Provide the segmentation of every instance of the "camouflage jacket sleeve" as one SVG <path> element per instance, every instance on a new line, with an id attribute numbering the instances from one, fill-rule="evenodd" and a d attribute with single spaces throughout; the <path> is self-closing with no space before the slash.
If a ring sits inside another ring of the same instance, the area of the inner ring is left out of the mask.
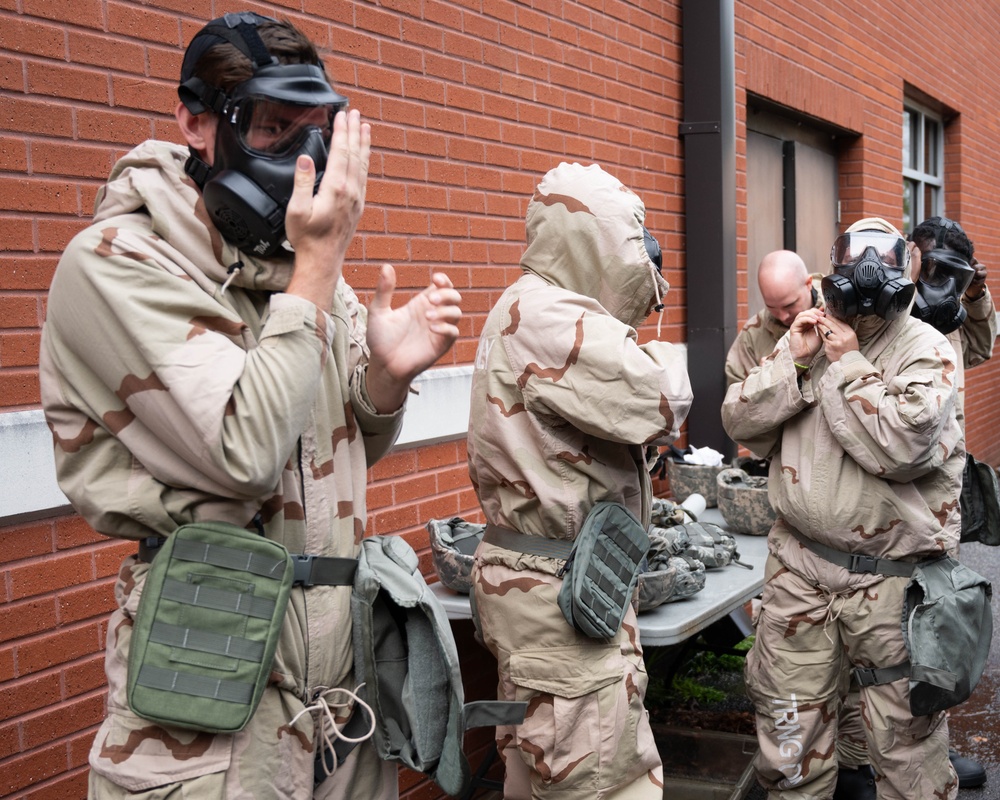
<path id="1" fill-rule="evenodd" d="M 567 292 L 545 296 L 553 302 L 543 311 L 537 309 L 536 324 L 523 324 L 517 333 L 503 339 L 526 401 L 536 412 L 560 418 L 589 435 L 616 442 L 632 444 L 667 444 L 676 439 L 693 399 L 682 351 L 670 343 L 655 341 L 639 347 L 633 329 L 603 311 L 597 303 Z"/>
<path id="2" fill-rule="evenodd" d="M 966 368 L 974 367 L 991 358 L 997 331 L 997 319 L 996 310 L 988 287 L 983 296 L 973 302 L 966 302 L 963 296 L 963 304 L 969 314 L 960 328 L 963 363 Z"/>
<path id="3" fill-rule="evenodd" d="M 779 343 L 772 357 L 765 358 L 761 365 L 752 369 L 743 381 L 729 385 L 722 409 L 723 426 L 730 437 L 760 457 L 771 456 L 778 446 L 783 423 L 808 406 L 810 401 L 802 393 L 797 374 L 785 337 Z"/>
<path id="4" fill-rule="evenodd" d="M 770 354 L 774 349 L 777 339 L 770 335 L 763 324 L 762 312 L 758 312 L 745 324 L 729 349 L 725 364 L 725 371 L 727 386 L 741 381 L 746 378 L 750 371 L 759 365 L 762 358 Z"/>
<path id="5" fill-rule="evenodd" d="M 818 385 L 819 404 L 834 436 L 848 454 L 866 471 L 881 478 L 898 481 L 910 481 L 940 467 L 959 443 L 956 439 L 956 388 L 953 381 L 956 357 L 952 347 L 941 335 L 926 326 L 920 326 L 905 349 L 908 354 L 898 365 L 883 363 L 877 368 L 859 351 L 848 352 L 838 362 L 830 364 Z"/>
<path id="6" fill-rule="evenodd" d="M 45 338 L 54 392 L 65 397 L 61 404 L 50 392 L 50 408 L 89 408 L 88 416 L 101 420 L 133 453 L 141 454 L 144 466 L 160 481 L 234 498 L 254 497 L 273 490 L 308 420 L 334 330 L 331 317 L 306 301 L 280 292 L 271 297 L 262 318 L 243 292 L 213 296 L 157 258 L 155 246 L 140 234 L 118 229 L 115 253 L 101 253 L 98 228 L 76 239 L 63 258 L 74 266 L 58 272 Z"/>

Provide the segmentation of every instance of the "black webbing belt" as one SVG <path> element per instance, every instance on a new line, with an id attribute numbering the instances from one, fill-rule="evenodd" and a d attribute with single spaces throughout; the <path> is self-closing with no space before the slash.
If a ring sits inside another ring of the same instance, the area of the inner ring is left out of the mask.
<path id="1" fill-rule="evenodd" d="M 796 531 L 792 531 L 793 536 L 805 547 L 828 562 L 841 567 L 852 573 L 859 574 L 876 574 L 900 577 L 910 577 L 916 567 L 915 563 L 876 557 L 869 555 L 840 551 L 804 537 Z"/>
<path id="2" fill-rule="evenodd" d="M 294 570 L 293 584 L 305 586 L 320 585 L 335 586 L 352 585 L 357 567 L 357 559 L 318 556 L 306 554 L 291 554 Z M 151 563 L 166 540 L 160 537 L 148 537 L 139 541 L 138 559 L 146 563 Z M 246 568 L 246 554 L 242 553 L 238 563 L 220 565 L 235 568 Z M 226 548 L 217 546 L 213 549 L 213 553 L 224 553 Z"/>
<path id="3" fill-rule="evenodd" d="M 483 540 L 490 544 L 517 552 L 560 559 L 567 559 L 573 550 L 574 542 L 561 539 L 553 539 L 525 534 L 503 527 L 487 524 L 484 534 Z"/>

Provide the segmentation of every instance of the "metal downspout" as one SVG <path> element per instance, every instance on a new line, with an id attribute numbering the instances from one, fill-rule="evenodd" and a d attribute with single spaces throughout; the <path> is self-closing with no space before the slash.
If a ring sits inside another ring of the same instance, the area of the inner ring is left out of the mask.
<path id="1" fill-rule="evenodd" d="M 731 459 L 737 449 L 722 427 L 720 411 L 726 388 L 724 364 L 729 345 L 736 336 L 736 149 L 734 0 L 682 0 L 683 84 L 684 120 L 679 130 L 684 142 L 687 320 L 688 366 L 695 400 L 687 421 L 688 442 L 699 447 L 710 446 Z"/>

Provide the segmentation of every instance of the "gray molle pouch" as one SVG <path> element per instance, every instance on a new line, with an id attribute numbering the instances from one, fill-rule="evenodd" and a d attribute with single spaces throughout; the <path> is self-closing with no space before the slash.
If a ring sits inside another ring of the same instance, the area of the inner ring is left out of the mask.
<path id="1" fill-rule="evenodd" d="M 636 587 L 641 564 L 651 542 L 644 528 L 632 513 L 618 503 L 603 502 L 595 505 L 585 520 L 562 572 L 563 583 L 558 596 L 559 607 L 571 625 L 585 635 L 595 638 L 611 638 L 618 632 Z"/>
<path id="2" fill-rule="evenodd" d="M 229 523 L 209 522 L 182 526 L 169 536 L 150 566 L 134 623 L 130 647 L 127 690 L 128 703 L 134 714 L 154 722 L 216 733 L 231 733 L 241 730 L 251 718 L 266 687 L 293 580 L 293 559 L 282 545 Z"/>

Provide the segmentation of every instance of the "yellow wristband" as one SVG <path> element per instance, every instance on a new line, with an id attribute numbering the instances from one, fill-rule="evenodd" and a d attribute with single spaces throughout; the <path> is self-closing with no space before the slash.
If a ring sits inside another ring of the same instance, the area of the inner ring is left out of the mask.
<path id="1" fill-rule="evenodd" d="M 793 361 L 794 366 L 801 369 L 805 370 L 809 370 L 809 366 L 798 363 Z"/>

